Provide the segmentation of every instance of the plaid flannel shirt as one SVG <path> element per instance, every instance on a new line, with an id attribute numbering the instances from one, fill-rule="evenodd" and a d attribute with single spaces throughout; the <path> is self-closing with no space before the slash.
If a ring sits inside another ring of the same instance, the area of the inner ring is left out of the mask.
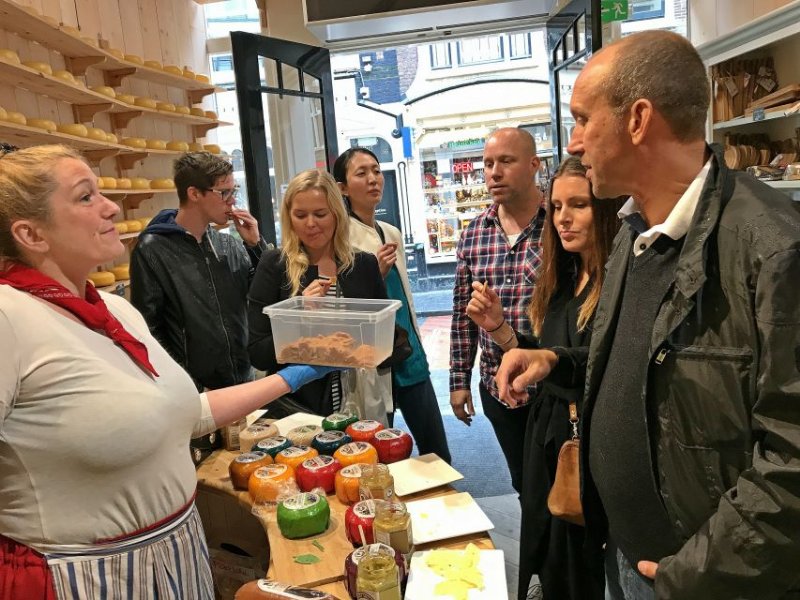
<path id="1" fill-rule="evenodd" d="M 496 399 L 498 394 L 494 378 L 504 353 L 492 340 L 490 335 L 475 325 L 465 312 L 472 293 L 472 281 L 485 282 L 500 296 L 506 320 L 517 332 L 530 333 L 527 311 L 534 287 L 537 270 L 541 261 L 540 238 L 544 222 L 544 210 L 540 209 L 512 246 L 501 226 L 497 212 L 499 206 L 493 203 L 486 211 L 471 221 L 462 234 L 458 244 L 450 344 L 450 391 L 469 390 L 472 370 L 477 352 L 476 339 L 481 346 L 480 369 L 481 381 Z"/>

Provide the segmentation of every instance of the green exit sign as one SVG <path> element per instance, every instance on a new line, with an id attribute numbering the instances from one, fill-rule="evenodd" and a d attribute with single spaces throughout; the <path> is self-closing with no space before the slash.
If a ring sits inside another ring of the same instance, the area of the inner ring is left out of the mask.
<path id="1" fill-rule="evenodd" d="M 629 15 L 629 0 L 601 0 L 601 20 L 603 23 L 607 23 L 615 21 L 623 21 L 628 19 Z"/>

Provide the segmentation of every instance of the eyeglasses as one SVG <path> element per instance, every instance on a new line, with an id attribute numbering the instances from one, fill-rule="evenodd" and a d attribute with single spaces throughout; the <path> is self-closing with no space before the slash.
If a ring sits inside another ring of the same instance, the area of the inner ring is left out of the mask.
<path id="1" fill-rule="evenodd" d="M 233 198 L 234 201 L 238 199 L 240 190 L 239 186 L 229 189 L 217 189 L 209 188 L 205 191 L 213 192 L 219 195 L 223 201 Z"/>

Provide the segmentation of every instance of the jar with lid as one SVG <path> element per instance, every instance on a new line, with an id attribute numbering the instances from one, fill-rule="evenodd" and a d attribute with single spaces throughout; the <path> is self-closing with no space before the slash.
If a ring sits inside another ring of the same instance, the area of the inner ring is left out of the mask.
<path id="1" fill-rule="evenodd" d="M 358 563 L 357 572 L 357 587 L 359 600 L 401 600 L 401 593 L 399 573 L 394 551 L 387 547 L 375 544 L 369 547 Z"/>
<path id="2" fill-rule="evenodd" d="M 405 504 L 395 498 L 391 501 L 375 501 L 375 517 L 373 523 L 374 541 L 385 544 L 407 557 L 413 550 L 411 517 L 407 510 Z"/>
<path id="3" fill-rule="evenodd" d="M 385 464 L 378 463 L 376 464 L 365 464 L 361 466 L 361 477 L 359 481 L 359 495 L 361 500 L 371 499 L 380 500 L 388 500 L 394 497 L 394 480 L 388 468 Z"/>

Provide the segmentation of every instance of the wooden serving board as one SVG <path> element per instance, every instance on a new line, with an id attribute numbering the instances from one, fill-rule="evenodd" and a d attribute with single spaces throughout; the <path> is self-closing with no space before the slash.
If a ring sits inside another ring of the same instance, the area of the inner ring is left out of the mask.
<path id="1" fill-rule="evenodd" d="M 752 113 L 755 109 L 762 108 L 767 108 L 793 101 L 800 98 L 800 84 L 794 84 L 783 87 L 772 93 L 753 102 L 747 107 L 746 111 Z"/>

